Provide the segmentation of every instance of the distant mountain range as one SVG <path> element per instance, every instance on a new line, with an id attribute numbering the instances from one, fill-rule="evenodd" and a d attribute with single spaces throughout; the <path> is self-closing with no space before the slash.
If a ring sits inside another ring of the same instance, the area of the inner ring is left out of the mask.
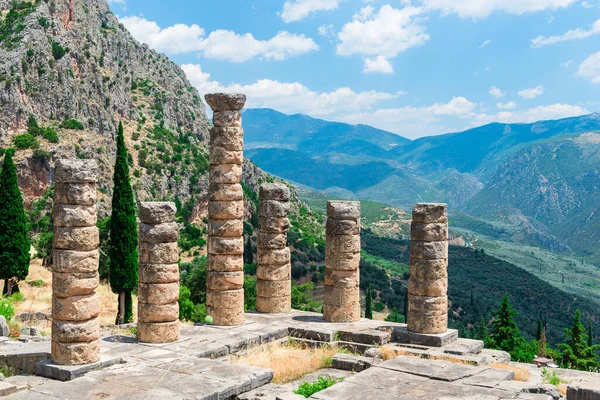
<path id="1" fill-rule="evenodd" d="M 452 210 L 460 210 L 476 218 L 508 226 L 513 239 L 536 245 L 542 245 L 556 251 L 573 251 L 590 256 L 600 261 L 600 175 L 600 114 L 526 124 L 507 124 L 495 123 L 461 132 L 423 138 L 412 141 L 394 134 L 363 125 L 356 126 L 311 118 L 305 115 L 286 115 L 270 109 L 248 109 L 244 114 L 247 156 L 266 171 L 290 180 L 343 197 L 374 200 L 409 209 L 418 201 L 441 201 L 449 203 Z"/>

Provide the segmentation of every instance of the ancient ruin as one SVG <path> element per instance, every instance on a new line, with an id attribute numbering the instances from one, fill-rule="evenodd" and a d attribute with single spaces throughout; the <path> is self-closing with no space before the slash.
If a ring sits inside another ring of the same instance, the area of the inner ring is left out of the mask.
<path id="1" fill-rule="evenodd" d="M 259 231 L 257 235 L 258 246 L 257 279 L 257 311 L 264 313 L 286 313 L 291 311 L 291 267 L 290 250 L 287 246 L 287 234 L 290 224 L 288 217 L 290 206 L 290 189 L 282 183 L 265 183 L 260 186 L 259 193 Z"/>
<path id="2" fill-rule="evenodd" d="M 445 204 L 421 203 L 414 206 L 411 227 L 410 266 L 408 318 L 407 325 L 410 332 L 425 334 L 440 334 L 448 331 L 448 300 L 447 296 L 448 282 L 447 268 L 448 264 L 448 227 L 447 208 Z"/>
<path id="3" fill-rule="evenodd" d="M 174 203 L 166 202 L 145 202 L 140 205 L 139 245 L 139 262 L 138 315 L 137 335 L 140 342 L 153 343 L 164 343 L 177 341 L 179 337 L 179 269 L 178 265 L 179 251 L 177 242 L 178 238 L 178 225 L 175 221 L 176 207 Z"/>
<path id="4" fill-rule="evenodd" d="M 100 311 L 100 301 L 95 291 L 99 283 L 98 267 L 99 263 L 99 232 L 96 226 L 97 217 L 96 200 L 97 165 L 95 160 L 59 160 L 56 165 L 55 176 L 55 190 L 53 219 L 54 225 L 52 297 L 52 334 L 51 355 L 53 363 L 63 365 L 79 365 L 97 362 L 100 358 L 100 326 L 98 318 Z"/>
<path id="5" fill-rule="evenodd" d="M 323 318 L 330 322 L 354 322 L 360 319 L 359 269 L 360 259 L 360 202 L 348 201 L 328 201 L 327 206 L 326 239 L 326 264 L 324 281 L 325 289 L 323 308 Z"/>
<path id="6" fill-rule="evenodd" d="M 241 185 L 243 154 L 243 132 L 241 120 L 241 112 L 246 100 L 245 95 L 233 94 L 207 94 L 206 100 L 213 110 L 213 127 L 210 133 L 210 158 L 209 197 L 208 211 L 209 215 L 207 295 L 207 313 L 212 319 L 212 323 L 226 326 L 239 325 L 244 322 L 244 298 L 243 285 L 244 279 L 243 264 L 243 215 L 244 211 L 243 190 Z"/>

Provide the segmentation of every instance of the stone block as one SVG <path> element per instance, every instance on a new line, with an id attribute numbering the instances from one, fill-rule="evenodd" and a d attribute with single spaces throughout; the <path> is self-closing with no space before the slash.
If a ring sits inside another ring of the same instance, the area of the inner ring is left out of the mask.
<path id="1" fill-rule="evenodd" d="M 99 254 L 98 250 L 86 251 L 79 251 L 54 249 L 53 254 L 53 268 L 54 272 L 75 273 L 85 273 L 87 274 L 97 272 L 99 264 Z"/>
<path id="2" fill-rule="evenodd" d="M 277 250 L 264 250 L 259 248 L 257 251 L 257 263 L 263 265 L 286 265 L 290 263 L 291 259 L 290 249 L 286 248 Z"/>
<path id="3" fill-rule="evenodd" d="M 583 382 L 581 383 L 571 384 L 567 386 L 567 400 L 600 400 L 600 384 L 596 382 Z"/>
<path id="4" fill-rule="evenodd" d="M 180 278 L 180 274 L 178 264 L 152 264 L 140 263 L 138 269 L 138 279 L 140 283 L 150 284 L 159 283 L 166 283 L 179 282 Z"/>
<path id="5" fill-rule="evenodd" d="M 347 253 L 329 254 L 326 252 L 326 269 L 345 270 L 355 270 L 359 268 L 361 256 L 359 252 L 357 253 Z"/>
<path id="6" fill-rule="evenodd" d="M 411 277 L 409 280 L 409 294 L 416 296 L 439 297 L 446 296 L 448 288 L 448 282 L 447 278 L 445 278 L 430 280 L 420 279 Z"/>
<path id="7" fill-rule="evenodd" d="M 20 389 L 15 385 L 4 381 L 0 381 L 0 396 L 4 397 L 5 396 L 9 396 L 17 392 Z"/>
<path id="8" fill-rule="evenodd" d="M 447 205 L 439 203 L 419 203 L 415 205 L 412 214 L 412 218 L 413 222 L 428 224 L 433 223 L 447 223 Z"/>
<path id="9" fill-rule="evenodd" d="M 209 218 L 216 220 L 242 220 L 244 213 L 244 204 L 243 200 L 236 200 L 234 201 L 209 201 L 208 208 Z"/>
<path id="10" fill-rule="evenodd" d="M 419 279 L 435 280 L 436 279 L 447 279 L 448 275 L 447 271 L 448 263 L 447 259 L 428 260 L 416 258 L 412 258 L 410 261 L 410 276 Z"/>
<path id="11" fill-rule="evenodd" d="M 153 224 L 139 223 L 139 242 L 158 243 L 162 243 L 177 242 L 179 235 L 179 225 L 175 222 L 167 222 L 169 223 Z"/>
<path id="12" fill-rule="evenodd" d="M 91 371 L 92 371 L 104 368 L 117 364 L 123 364 L 124 362 L 122 358 L 118 357 L 113 358 L 105 357 L 101 357 L 99 361 L 80 365 L 61 365 L 53 363 L 51 360 L 46 359 L 36 362 L 34 366 L 34 371 L 30 371 L 39 377 L 52 379 L 64 382 L 69 381 L 82 376 Z M 55 398 L 51 396 L 46 397 L 45 395 L 39 399 Z M 60 392 L 62 387 L 56 389 L 56 392 Z M 29 393 L 34 393 L 30 391 Z"/>
<path id="13" fill-rule="evenodd" d="M 260 232 L 260 230 L 257 234 L 257 239 L 258 247 L 264 249 L 269 250 L 284 249 L 287 245 L 287 235 L 285 234 L 272 233 Z"/>
<path id="14" fill-rule="evenodd" d="M 356 282 L 356 286 L 359 284 L 360 276 L 358 269 L 354 270 L 335 270 L 326 268 L 324 274 L 324 284 L 328 286 L 334 286 L 337 281 L 343 279 L 349 279 Z"/>
<path id="15" fill-rule="evenodd" d="M 290 225 L 290 221 L 288 218 L 276 217 L 259 217 L 259 228 L 261 232 L 270 233 L 284 233 L 288 232 Z"/>
<path id="16" fill-rule="evenodd" d="M 211 316 L 213 320 L 212 324 L 218 326 L 235 326 L 242 325 L 245 320 L 244 308 L 242 303 L 242 307 L 229 308 L 215 307 L 211 306 L 207 306 L 207 315 Z"/>
<path id="17" fill-rule="evenodd" d="M 210 171 L 209 178 L 211 183 L 224 184 L 231 184 L 240 183 L 242 176 L 242 166 L 237 164 L 222 164 L 211 166 Z"/>
<path id="18" fill-rule="evenodd" d="M 412 221 L 411 226 L 411 240 L 418 241 L 433 241 L 431 242 L 448 241 L 448 223 L 421 223 Z"/>
<path id="19" fill-rule="evenodd" d="M 229 164 L 233 164 L 242 165 L 244 157 L 243 155 L 243 151 L 233 151 L 227 150 L 222 147 L 216 147 L 211 150 L 210 155 L 210 164 L 213 165 Z"/>
<path id="20" fill-rule="evenodd" d="M 213 112 L 226 111 L 239 111 L 243 108 L 246 101 L 246 96 L 242 94 L 214 93 L 212 94 L 206 94 L 205 99 L 207 103 L 211 108 Z"/>
<path id="21" fill-rule="evenodd" d="M 448 259 L 448 242 L 446 241 L 437 242 L 415 241 L 411 241 L 410 246 L 410 258 L 417 258 L 429 260 L 442 259 Z"/>
<path id="22" fill-rule="evenodd" d="M 240 111 L 231 111 L 227 110 L 225 111 L 217 111 L 213 113 L 213 125 L 216 127 L 242 127 L 242 115 Z"/>
<path id="23" fill-rule="evenodd" d="M 54 226 L 54 248 L 57 249 L 71 250 L 86 251 L 96 250 L 99 245 L 99 231 L 95 226 L 89 227 L 78 227 L 74 228 L 66 227 L 60 227 Z"/>
<path id="24" fill-rule="evenodd" d="M 264 297 L 285 297 L 291 295 L 291 280 L 282 281 L 278 281 L 256 280 L 256 292 L 257 296 Z"/>
<path id="25" fill-rule="evenodd" d="M 100 323 L 97 317 L 84 321 L 60 321 L 56 319 L 52 321 L 52 340 L 58 342 L 66 343 L 83 342 L 89 342 L 98 340 L 100 337 Z"/>
<path id="26" fill-rule="evenodd" d="M 244 246 L 243 237 L 234 238 L 226 237 L 225 238 L 219 237 L 209 237 L 208 248 L 208 253 L 212 255 L 214 254 L 219 255 L 242 255 Z"/>
<path id="27" fill-rule="evenodd" d="M 138 320 L 142 322 L 150 322 L 154 323 L 163 322 L 172 322 L 179 319 L 179 304 L 177 301 L 165 304 L 156 304 L 138 303 Z"/>
<path id="28" fill-rule="evenodd" d="M 72 205 L 93 206 L 95 205 L 97 196 L 96 191 L 96 183 L 64 183 L 56 182 L 54 189 L 54 204 L 67 204 Z"/>
<path id="29" fill-rule="evenodd" d="M 332 368 L 340 370 L 356 372 L 360 372 L 365 370 L 371 367 L 374 363 L 374 359 L 372 358 L 363 357 L 340 353 L 335 355 L 332 360 Z"/>
<path id="30" fill-rule="evenodd" d="M 95 205 L 90 206 L 72 205 L 55 204 L 53 211 L 53 222 L 54 226 L 61 227 L 95 227 L 97 220 L 97 211 Z"/>
<path id="31" fill-rule="evenodd" d="M 171 282 L 173 283 L 155 284 L 148 284 L 140 283 L 138 289 L 138 301 L 142 303 L 153 304 L 167 304 L 177 302 L 179 298 L 179 282 Z"/>
<path id="32" fill-rule="evenodd" d="M 208 271 L 226 272 L 239 271 L 243 271 L 244 265 L 243 259 L 242 255 L 224 255 L 208 254 Z"/>
<path id="33" fill-rule="evenodd" d="M 263 200 L 259 202 L 259 208 L 258 212 L 260 217 L 279 217 L 283 218 L 288 216 L 290 209 L 290 202 L 283 202 L 275 200 Z"/>
<path id="34" fill-rule="evenodd" d="M 54 296 L 64 298 L 74 296 L 79 296 L 92 294 L 99 285 L 99 275 L 97 271 L 96 272 L 83 274 L 79 273 L 53 273 L 52 280 L 52 292 Z"/>
<path id="35" fill-rule="evenodd" d="M 352 220 L 360 220 L 360 202 L 356 201 L 332 201 L 327 202 L 327 215 L 329 218 L 345 220 L 347 219 Z"/>
<path id="36" fill-rule="evenodd" d="M 56 160 L 54 177 L 54 181 L 60 183 L 96 183 L 98 174 L 98 163 L 94 160 L 66 159 Z"/>
<path id="37" fill-rule="evenodd" d="M 350 301 L 346 302 L 343 306 L 334 305 L 327 303 L 323 303 L 323 319 L 326 321 L 336 323 L 343 323 L 356 322 L 360 320 L 360 305 L 358 300 L 354 301 Z"/>
<path id="38" fill-rule="evenodd" d="M 394 337 L 392 341 L 403 344 L 411 344 L 434 347 L 442 347 L 454 342 L 458 339 L 458 330 L 451 330 L 438 334 L 423 334 L 416 332 L 411 332 L 404 326 L 397 326 L 394 330 Z"/>
<path id="39" fill-rule="evenodd" d="M 84 342 L 64 343 L 52 341 L 51 346 L 52 361 L 57 364 L 62 365 L 80 365 L 93 363 L 100 360 L 100 344 L 98 340 L 94 340 L 96 341 Z"/>
<path id="40" fill-rule="evenodd" d="M 1 315 L 0 316 L 0 336 L 4 337 L 8 337 L 10 334 L 10 328 L 5 317 Z"/>
<path id="41" fill-rule="evenodd" d="M 66 298 L 53 297 L 52 314 L 53 319 L 64 321 L 86 321 L 98 316 L 100 312 L 100 300 L 98 295 L 95 293 L 90 295 L 78 296 L 74 296 Z"/>
<path id="42" fill-rule="evenodd" d="M 437 297 L 415 296 L 409 296 L 409 302 L 408 307 L 409 313 L 414 312 L 412 311 L 422 314 L 435 316 L 440 315 L 447 314 L 448 310 L 448 301 L 447 297 Z"/>
<path id="43" fill-rule="evenodd" d="M 409 311 L 409 316 L 407 325 L 409 331 L 426 334 L 439 334 L 447 332 L 448 328 L 448 317 L 447 313 L 442 315 L 433 315 L 418 313 L 413 311 Z"/>
<path id="44" fill-rule="evenodd" d="M 360 235 L 327 235 L 326 240 L 326 257 L 331 256 L 335 257 L 338 253 L 360 253 Z"/>
<path id="45" fill-rule="evenodd" d="M 352 279 L 341 279 L 343 280 L 338 280 L 334 286 L 325 286 L 324 303 L 334 306 L 338 306 L 342 307 L 349 304 L 356 302 L 358 303 L 360 296 L 358 283 Z"/>
<path id="46" fill-rule="evenodd" d="M 360 225 L 358 220 L 339 220 L 331 218 L 328 218 L 326 224 L 326 235 L 360 235 Z"/>
<path id="47" fill-rule="evenodd" d="M 244 307 L 244 293 L 242 288 L 238 290 L 222 291 L 207 291 L 207 307 L 209 306 L 215 308 L 224 308 L 237 309 L 241 307 L 242 311 Z"/>
<path id="48" fill-rule="evenodd" d="M 139 243 L 139 259 L 140 263 L 153 264 L 173 264 L 178 262 L 179 258 L 179 252 L 178 245 L 175 241 L 174 243 Z"/>
<path id="49" fill-rule="evenodd" d="M 259 201 L 268 200 L 274 200 L 279 201 L 286 202 L 290 201 L 290 190 L 285 184 L 281 183 L 262 183 L 259 188 Z"/>
<path id="50" fill-rule="evenodd" d="M 257 267 L 256 277 L 260 280 L 273 281 L 289 281 L 291 278 L 291 264 L 287 264 L 283 265 L 267 265 L 259 264 Z"/>
<path id="51" fill-rule="evenodd" d="M 210 131 L 210 147 L 211 151 L 219 147 L 229 151 L 244 151 L 244 133 L 242 128 L 234 127 L 213 127 Z"/>
<path id="52" fill-rule="evenodd" d="M 209 201 L 226 201 L 243 200 L 243 189 L 240 183 L 228 184 L 223 184 L 211 183 L 209 186 Z"/>
<path id="53" fill-rule="evenodd" d="M 291 310 L 291 296 L 277 297 L 266 297 L 256 296 L 256 311 L 263 313 L 289 313 Z"/>
<path id="54" fill-rule="evenodd" d="M 218 220 L 214 220 L 210 219 L 208 224 L 208 228 L 209 236 L 214 237 L 241 237 L 243 234 L 243 223 L 242 219 Z"/>
<path id="55" fill-rule="evenodd" d="M 175 215 L 177 211 L 175 203 L 171 202 L 142 202 L 139 209 L 140 213 L 140 222 L 148 224 L 156 224 L 167 223 L 175 221 Z"/>
<path id="56" fill-rule="evenodd" d="M 137 337 L 139 342 L 146 343 L 169 343 L 178 341 L 180 336 L 180 323 L 177 319 L 176 321 L 166 322 L 139 322 L 138 325 Z"/>
<path id="57" fill-rule="evenodd" d="M 243 288 L 244 280 L 244 271 L 225 272 L 221 272 L 207 271 L 207 284 L 208 290 L 222 291 L 229 290 L 237 290 Z"/>

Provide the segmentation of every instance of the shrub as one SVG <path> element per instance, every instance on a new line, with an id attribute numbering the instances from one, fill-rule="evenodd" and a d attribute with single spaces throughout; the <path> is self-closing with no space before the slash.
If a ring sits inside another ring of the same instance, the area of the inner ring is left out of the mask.
<path id="1" fill-rule="evenodd" d="M 32 157 L 35 161 L 42 162 L 46 162 L 50 160 L 50 153 L 44 150 L 40 149 L 35 149 L 33 152 L 33 157 Z"/>
<path id="2" fill-rule="evenodd" d="M 13 316 L 15 312 L 15 308 L 10 299 L 5 297 L 1 297 L 3 298 L 0 298 L 0 315 L 4 316 L 8 321 Z"/>
<path id="3" fill-rule="evenodd" d="M 39 141 L 36 137 L 29 133 L 18 135 L 13 138 L 13 142 L 17 149 L 28 149 L 28 148 L 32 149 L 39 148 Z"/>
<path id="4" fill-rule="evenodd" d="M 385 305 L 382 302 L 378 301 L 374 304 L 374 310 L 377 312 L 381 312 L 385 309 Z"/>
<path id="5" fill-rule="evenodd" d="M 74 119 L 64 120 L 60 125 L 60 128 L 67 129 L 79 130 L 83 130 L 84 128 L 83 124 L 80 122 Z"/>
<path id="6" fill-rule="evenodd" d="M 52 143 L 59 143 L 58 133 L 51 128 L 46 128 L 44 129 L 43 130 L 42 137 Z"/>
<path id="7" fill-rule="evenodd" d="M 52 53 L 55 60 L 59 60 L 70 50 L 67 48 L 63 48 L 60 44 L 53 40 L 51 44 L 52 46 Z"/>
<path id="8" fill-rule="evenodd" d="M 294 392 L 295 393 L 303 396 L 307 398 L 318 392 L 328 388 L 339 382 L 343 381 L 343 378 L 336 379 L 332 377 L 328 376 L 319 376 L 317 381 L 311 383 L 307 382 L 302 383 Z"/>

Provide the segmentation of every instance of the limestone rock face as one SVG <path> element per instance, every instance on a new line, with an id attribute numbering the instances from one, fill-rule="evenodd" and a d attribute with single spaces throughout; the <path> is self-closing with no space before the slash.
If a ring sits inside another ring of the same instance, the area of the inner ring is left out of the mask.
<path id="1" fill-rule="evenodd" d="M 177 243 L 179 227 L 175 220 L 176 207 L 174 203 L 160 202 L 145 202 L 140 205 L 139 246 L 140 261 L 138 269 L 139 282 L 138 287 L 138 341 L 146 343 L 167 343 L 179 340 L 179 270 L 177 262 L 179 256 L 179 252 Z"/>
<path id="2" fill-rule="evenodd" d="M 447 208 L 445 204 L 416 204 L 413 213 L 413 220 L 411 224 L 410 269 L 408 308 L 408 327 L 409 331 L 425 334 L 438 334 L 447 332 L 448 316 L 448 302 L 447 298 L 448 282 L 447 268 L 448 264 L 448 233 Z"/>
<path id="3" fill-rule="evenodd" d="M 243 198 L 243 190 L 240 184 L 242 177 L 243 151 L 244 147 L 241 110 L 247 98 L 242 94 L 218 94 L 206 94 L 206 100 L 213 110 L 213 127 L 210 132 L 210 159 L 208 215 L 209 219 L 207 293 L 207 314 L 212 317 L 214 325 L 229 326 L 239 325 L 244 322 L 243 273 L 243 253 L 244 249 L 243 232 L 243 219 L 245 210 Z"/>
<path id="4" fill-rule="evenodd" d="M 323 310 L 323 319 L 332 322 L 357 322 L 360 318 L 360 292 L 359 287 L 360 275 L 359 271 L 360 257 L 360 203 L 347 201 L 329 201 L 327 205 L 328 218 L 326 224 L 326 265 L 324 281 L 325 287 Z"/>

